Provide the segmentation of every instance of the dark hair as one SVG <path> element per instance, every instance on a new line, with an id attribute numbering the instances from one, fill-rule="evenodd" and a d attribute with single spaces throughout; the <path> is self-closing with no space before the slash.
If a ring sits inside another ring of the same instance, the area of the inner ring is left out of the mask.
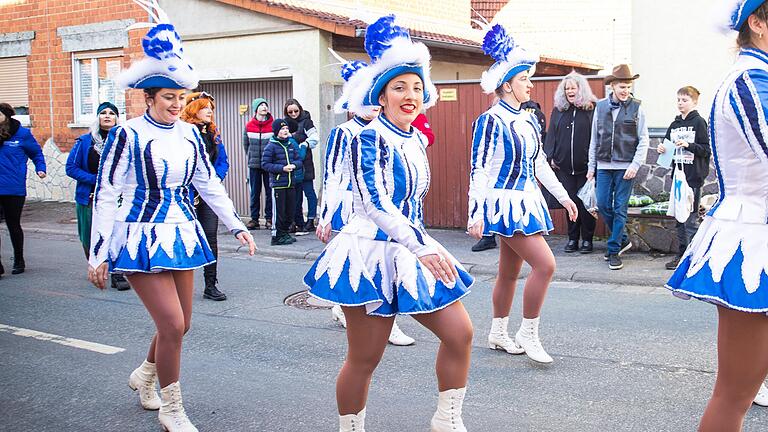
<path id="1" fill-rule="evenodd" d="M 152 87 L 150 88 L 146 88 L 143 90 L 146 96 L 151 97 L 149 98 L 154 98 L 156 95 L 161 89 L 160 87 Z"/>
<path id="2" fill-rule="evenodd" d="M 299 108 L 300 112 L 300 114 L 304 111 L 302 106 L 296 99 L 292 98 L 291 98 L 285 101 L 283 112 L 285 118 L 289 118 L 290 117 L 287 112 L 287 108 L 291 105 L 295 105 Z"/>
<path id="3" fill-rule="evenodd" d="M 10 130 L 11 128 L 11 117 L 15 114 L 15 110 L 10 104 L 4 103 L 0 103 L 0 110 L 6 117 L 5 121 L 0 123 L 0 145 L 2 145 L 2 142 L 10 138 L 11 136 Z"/>
<path id="4" fill-rule="evenodd" d="M 737 47 L 742 48 L 752 46 L 752 32 L 747 19 L 742 26 L 738 34 L 737 41 Z M 768 3 L 764 2 L 752 13 L 754 15 L 760 20 L 764 22 L 768 22 Z"/>
<path id="5" fill-rule="evenodd" d="M 687 86 L 680 88 L 677 92 L 677 94 L 682 96 L 683 95 L 688 96 L 695 102 L 697 102 L 699 98 L 700 94 L 700 92 L 695 87 L 691 86 Z"/>

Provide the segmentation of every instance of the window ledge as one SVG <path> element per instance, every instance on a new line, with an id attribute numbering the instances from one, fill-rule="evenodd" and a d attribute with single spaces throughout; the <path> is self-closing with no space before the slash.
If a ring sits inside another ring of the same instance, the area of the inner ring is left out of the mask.
<path id="1" fill-rule="evenodd" d="M 89 129 L 92 125 L 88 123 L 79 122 L 81 123 L 71 123 L 67 124 L 67 127 L 71 129 Z"/>

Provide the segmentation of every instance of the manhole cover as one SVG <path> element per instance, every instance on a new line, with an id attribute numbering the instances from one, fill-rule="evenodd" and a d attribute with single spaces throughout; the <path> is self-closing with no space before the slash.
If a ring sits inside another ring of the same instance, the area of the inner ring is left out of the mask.
<path id="1" fill-rule="evenodd" d="M 330 309 L 331 306 L 309 295 L 308 291 L 304 290 L 290 295 L 285 298 L 284 303 L 289 306 L 295 307 L 301 309 L 307 310 Z"/>

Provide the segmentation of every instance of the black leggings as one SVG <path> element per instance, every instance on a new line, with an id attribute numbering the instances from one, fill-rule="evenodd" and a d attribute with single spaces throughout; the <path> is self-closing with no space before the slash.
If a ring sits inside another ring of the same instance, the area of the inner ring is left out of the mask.
<path id="1" fill-rule="evenodd" d="M 219 220 L 217 216 L 209 206 L 201 199 L 200 200 L 196 207 L 197 217 L 199 222 L 203 228 L 207 240 L 215 257 L 218 259 L 217 234 Z M 215 262 L 204 267 L 204 277 L 207 281 L 210 278 L 217 279 L 217 263 Z"/>
<path id="2" fill-rule="evenodd" d="M 0 207 L 3 211 L 7 227 L 9 232 L 14 253 L 14 260 L 23 260 L 24 256 L 23 251 L 24 236 L 20 222 L 22 211 L 25 201 L 25 196 L 7 195 L 0 195 Z"/>

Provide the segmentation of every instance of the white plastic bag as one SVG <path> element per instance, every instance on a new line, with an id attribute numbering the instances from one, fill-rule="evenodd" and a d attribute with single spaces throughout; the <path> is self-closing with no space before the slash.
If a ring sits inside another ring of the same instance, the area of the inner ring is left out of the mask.
<path id="1" fill-rule="evenodd" d="M 577 197 L 583 202 L 584 206 L 591 215 L 596 218 L 598 217 L 598 210 L 596 194 L 595 183 L 595 178 L 587 181 L 583 187 L 577 192 Z"/>
<path id="2" fill-rule="evenodd" d="M 672 188 L 670 192 L 669 206 L 667 213 L 668 216 L 674 216 L 677 221 L 684 224 L 688 219 L 693 209 L 694 194 L 687 182 L 682 163 L 679 158 L 675 165 L 675 171 L 673 177 Z"/>

